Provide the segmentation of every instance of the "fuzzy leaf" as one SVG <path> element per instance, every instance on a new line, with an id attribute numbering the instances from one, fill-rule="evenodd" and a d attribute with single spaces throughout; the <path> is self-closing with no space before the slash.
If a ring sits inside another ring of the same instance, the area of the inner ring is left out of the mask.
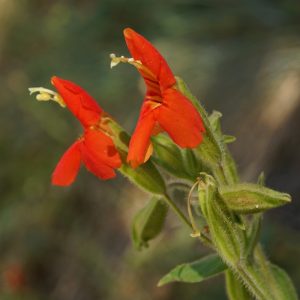
<path id="1" fill-rule="evenodd" d="M 183 264 L 177 266 L 173 269 L 159 281 L 158 286 L 161 286 L 171 282 L 177 281 L 181 282 L 194 283 L 203 281 L 209 278 L 219 274 L 228 268 L 217 254 L 213 254 L 208 256 L 207 256 L 191 263 L 187 263 Z"/>

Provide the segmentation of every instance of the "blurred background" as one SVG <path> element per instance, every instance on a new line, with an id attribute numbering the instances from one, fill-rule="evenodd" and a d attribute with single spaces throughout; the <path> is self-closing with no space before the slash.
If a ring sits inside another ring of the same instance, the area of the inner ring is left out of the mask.
<path id="1" fill-rule="evenodd" d="M 225 133 L 237 136 L 237 141 L 230 146 L 243 179 L 255 182 L 260 172 L 265 171 L 268 186 L 293 194 L 293 204 L 266 213 L 261 240 L 269 258 L 275 263 L 286 269 L 300 292 L 300 177 L 300 2 L 296 0 L 253 0 L 249 1 L 227 0 L 176 0 L 160 1 L 132 0 L 74 1 L 0 0 L 0 213 L 0 299 L 54 300 L 118 299 L 127 300 L 226 299 L 222 275 L 201 284 L 171 284 L 160 288 L 156 287 L 158 280 L 175 265 L 201 257 L 208 251 L 192 238 L 170 212 L 165 230 L 147 249 L 140 252 L 135 250 L 130 240 L 131 221 L 135 213 L 146 203 L 148 196 L 119 176 L 115 180 L 101 182 L 82 168 L 76 181 L 69 189 L 50 186 L 50 176 L 61 155 L 81 131 L 78 123 L 69 112 L 52 103 L 39 103 L 29 96 L 27 88 L 33 86 L 51 87 L 50 76 L 57 75 L 76 82 L 92 94 L 106 111 L 112 114 L 130 133 L 134 129 L 143 95 L 142 84 L 136 71 L 128 65 L 121 65 L 111 71 L 109 54 L 128 55 L 122 33 L 125 27 L 132 27 L 152 41 L 166 58 L 175 73 L 183 78 L 209 111 L 218 110 L 223 113 L 222 125 Z"/>

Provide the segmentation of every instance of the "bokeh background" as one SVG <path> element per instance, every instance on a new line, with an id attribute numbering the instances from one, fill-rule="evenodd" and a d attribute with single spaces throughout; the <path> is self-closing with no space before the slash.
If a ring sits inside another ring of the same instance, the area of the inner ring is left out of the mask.
<path id="1" fill-rule="evenodd" d="M 165 56 L 175 73 L 184 78 L 193 92 L 209 111 L 218 110 L 223 113 L 223 128 L 225 132 L 236 136 L 237 140 L 231 147 L 243 180 L 255 181 L 260 172 L 265 171 L 268 186 L 293 194 L 293 204 L 266 213 L 261 240 L 269 258 L 289 272 L 298 290 L 300 289 L 300 154 L 300 4 L 298 0 L 202 0 L 170 0 L 166 1 L 126 0 L 76 1 L 0 0 L 0 246 L 0 299 L 55 300 L 118 299 L 127 300 L 226 299 L 222 275 L 201 284 L 172 284 L 158 289 L 156 285 L 161 276 L 176 264 L 191 261 L 205 254 L 207 250 L 193 240 L 175 217 L 170 213 L 163 233 L 142 253 L 135 250 L 130 240 L 130 228 L 133 215 L 146 203 L 148 196 L 119 176 L 113 181 L 101 182 L 82 169 L 76 182 L 69 189 L 50 186 L 51 173 L 61 155 L 82 130 L 69 112 L 52 103 L 39 103 L 29 96 L 27 88 L 33 86 L 51 87 L 49 79 L 54 74 L 80 84 L 96 98 L 105 110 L 111 113 L 130 133 L 133 129 L 142 100 L 143 88 L 136 70 L 126 64 L 110 70 L 109 53 L 128 55 L 122 34 L 124 28 L 130 26 L 151 40 Z"/>

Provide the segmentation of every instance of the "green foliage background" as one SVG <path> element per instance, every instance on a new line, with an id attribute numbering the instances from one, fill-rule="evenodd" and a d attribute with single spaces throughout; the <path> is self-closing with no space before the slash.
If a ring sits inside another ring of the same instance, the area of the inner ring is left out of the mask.
<path id="1" fill-rule="evenodd" d="M 254 180 L 262 169 L 266 171 L 267 183 L 273 187 L 291 193 L 294 198 L 293 204 L 269 213 L 264 221 L 263 244 L 271 259 L 289 272 L 296 286 L 300 287 L 300 241 L 299 237 L 300 217 L 299 151 L 300 143 L 298 136 L 300 103 L 300 5 L 298 0 L 257 1 L 219 0 L 206 1 L 188 0 L 149 1 L 143 0 L 69 1 L 1 0 L 0 5 L 0 209 L 0 270 L 1 274 L 0 299 L 43 299 L 68 300 L 101 299 L 173 300 L 180 299 L 226 299 L 222 276 L 200 285 L 174 284 L 160 288 L 156 287 L 158 280 L 175 265 L 201 257 L 207 250 L 193 240 L 171 213 L 164 233 L 143 252 L 135 251 L 129 239 L 130 224 L 134 214 L 149 197 L 138 191 L 119 175 L 114 181 L 101 182 L 82 169 L 75 184 L 68 188 L 59 188 L 50 186 L 50 175 L 60 156 L 81 131 L 79 125 L 70 113 L 51 103 L 39 103 L 29 96 L 27 88 L 31 86 L 51 87 L 50 76 L 57 75 L 80 84 L 94 96 L 105 110 L 113 115 L 131 133 L 137 119 L 143 95 L 143 86 L 136 69 L 123 65 L 111 71 L 109 53 L 128 55 L 122 33 L 125 27 L 132 27 L 152 41 L 166 57 L 174 72 L 184 78 L 194 93 L 210 111 L 214 109 L 222 111 L 225 131 L 239 138 L 232 148 L 244 180 Z M 14 290 L 4 275 L 15 265 L 22 267 L 26 284 L 22 291 Z"/>

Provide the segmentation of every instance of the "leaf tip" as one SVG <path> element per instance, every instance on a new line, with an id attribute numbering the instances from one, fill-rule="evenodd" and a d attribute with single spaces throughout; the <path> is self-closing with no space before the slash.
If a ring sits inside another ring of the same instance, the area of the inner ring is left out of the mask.
<path id="1" fill-rule="evenodd" d="M 163 286 L 167 284 L 171 281 L 168 275 L 167 275 L 163 277 L 162 277 L 157 284 L 157 287 L 159 287 Z"/>

